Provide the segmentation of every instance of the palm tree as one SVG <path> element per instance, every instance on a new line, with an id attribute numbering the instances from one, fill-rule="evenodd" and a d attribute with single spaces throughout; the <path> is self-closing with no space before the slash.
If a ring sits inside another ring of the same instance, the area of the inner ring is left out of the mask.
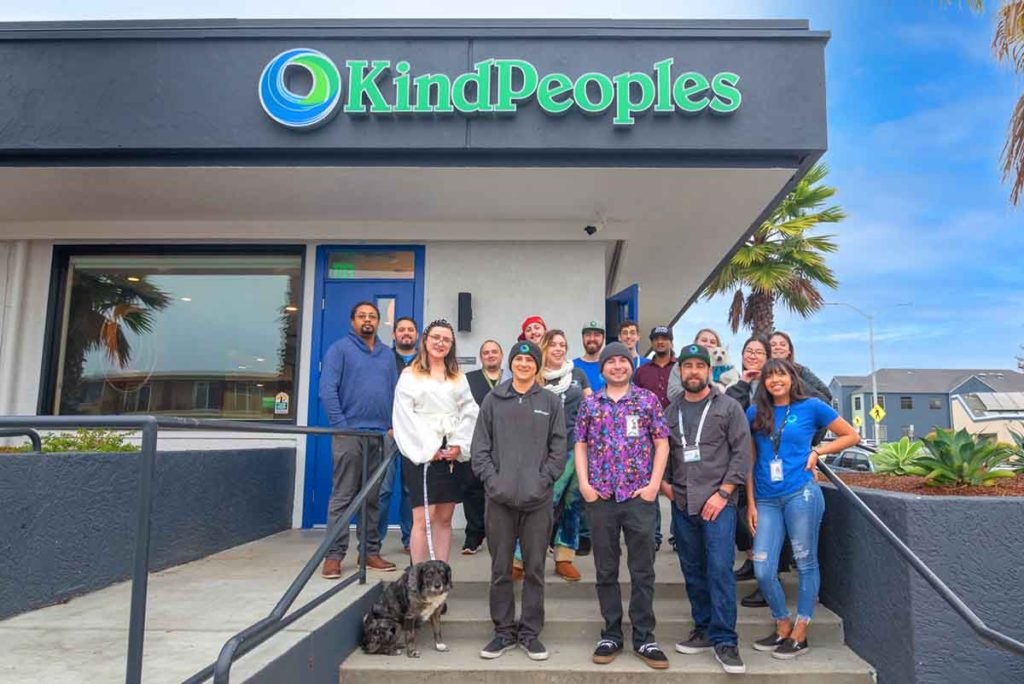
<path id="1" fill-rule="evenodd" d="M 999 62 L 1008 62 L 1018 74 L 1024 71 L 1024 0 L 1003 0 L 998 13 L 998 20 L 993 41 L 993 49 Z M 1024 185 L 1024 95 L 1018 99 L 1011 117 L 1007 139 L 1002 152 L 1003 174 L 1004 181 L 1012 177 L 1013 181 L 1010 193 L 1010 204 L 1018 205 Z M 979 10 L 983 9 L 983 0 L 969 0 L 969 4 Z"/>
<path id="2" fill-rule="evenodd" d="M 702 294 L 708 299 L 720 294 L 734 293 L 729 312 L 729 324 L 734 334 L 741 326 L 751 330 L 755 334 L 768 335 L 774 330 L 774 305 L 779 303 L 806 318 L 820 309 L 824 301 L 819 287 L 837 288 L 838 282 L 833 272 L 825 263 L 825 255 L 836 252 L 837 246 L 830 235 L 810 235 L 813 229 L 821 223 L 837 223 L 847 216 L 838 206 L 821 207 L 835 194 L 836 189 L 822 183 L 829 170 L 824 164 L 818 164 L 813 167 L 713 279 Z"/>

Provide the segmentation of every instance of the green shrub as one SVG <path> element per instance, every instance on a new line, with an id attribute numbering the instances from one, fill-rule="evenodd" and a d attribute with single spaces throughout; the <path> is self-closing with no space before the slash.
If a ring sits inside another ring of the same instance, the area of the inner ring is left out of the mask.
<path id="1" fill-rule="evenodd" d="M 997 469 L 1008 464 L 1013 454 L 1013 450 L 987 440 L 977 439 L 963 429 L 957 431 L 938 429 L 932 438 L 921 439 L 929 452 L 918 460 L 917 465 L 927 470 L 926 484 L 937 486 L 993 486 L 999 478 L 1015 477 L 1013 470 Z"/>
<path id="2" fill-rule="evenodd" d="M 1017 432 L 1011 431 L 1011 435 L 1015 443 L 1012 449 L 1013 452 L 1012 465 L 1018 472 L 1024 475 L 1024 434 L 1018 434 Z"/>
<path id="3" fill-rule="evenodd" d="M 127 435 L 123 432 L 118 432 L 113 430 L 91 429 L 80 428 L 74 432 L 66 432 L 41 435 L 42 452 L 47 453 L 86 452 L 132 452 L 139 451 L 139 447 L 127 442 Z M 30 443 L 16 447 L 4 447 L 0 452 L 19 452 L 24 453 L 33 451 Z"/>
<path id="4" fill-rule="evenodd" d="M 917 441 L 912 441 L 904 435 L 898 442 L 885 443 L 871 459 L 877 473 L 899 476 L 915 475 L 920 476 L 927 475 L 929 471 L 917 464 L 919 459 L 925 455 L 923 442 Z"/>

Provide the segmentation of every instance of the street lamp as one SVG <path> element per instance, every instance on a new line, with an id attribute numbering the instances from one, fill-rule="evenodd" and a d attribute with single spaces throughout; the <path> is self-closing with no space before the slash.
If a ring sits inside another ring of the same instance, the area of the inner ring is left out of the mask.
<path id="1" fill-rule="evenodd" d="M 868 321 L 870 364 L 870 370 L 872 385 L 872 403 L 873 407 L 878 405 L 877 386 L 873 331 L 873 326 L 874 314 L 870 314 L 851 304 L 843 302 L 824 302 L 823 305 L 828 306 L 844 306 L 854 311 L 863 317 Z M 879 443 L 878 436 L 878 421 L 874 421 L 874 441 L 876 445 Z M 911 306 L 913 302 L 905 302 L 893 305 L 895 307 L 900 307 Z"/>

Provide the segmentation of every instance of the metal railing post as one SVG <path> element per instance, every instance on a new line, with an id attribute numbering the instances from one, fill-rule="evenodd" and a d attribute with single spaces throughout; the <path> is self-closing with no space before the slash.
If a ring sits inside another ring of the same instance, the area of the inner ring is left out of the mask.
<path id="1" fill-rule="evenodd" d="M 32 445 L 33 453 L 42 453 L 41 439 L 37 431 L 29 428 L 22 429 L 20 428 L 5 428 L 0 430 L 0 437 L 6 437 L 23 436 L 28 437 Z"/>
<path id="2" fill-rule="evenodd" d="M 368 522 L 368 496 L 362 500 L 358 525 L 359 551 L 360 584 L 365 584 L 367 575 L 368 535 L 369 526 Z M 369 439 L 361 436 L 360 440 L 362 449 L 362 467 L 361 490 L 367 486 L 368 478 Z"/>
<path id="3" fill-rule="evenodd" d="M 156 421 L 151 418 L 143 422 L 138 497 L 137 523 L 132 580 L 126 679 L 127 684 L 141 684 L 142 676 L 143 650 L 148 582 L 153 483 L 154 477 L 158 428 Z"/>

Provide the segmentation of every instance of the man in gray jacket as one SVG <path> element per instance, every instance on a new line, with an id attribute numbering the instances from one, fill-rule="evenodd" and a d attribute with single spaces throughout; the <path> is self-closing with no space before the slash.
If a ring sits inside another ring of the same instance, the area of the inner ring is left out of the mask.
<path id="1" fill-rule="evenodd" d="M 737 649 L 736 618 L 736 581 L 733 573 L 734 543 L 737 520 L 737 488 L 744 483 L 751 463 L 752 445 L 747 419 L 739 403 L 710 384 L 711 367 L 708 352 L 700 345 L 685 346 L 677 358 L 684 392 L 673 400 L 665 411 L 669 429 L 669 461 L 662 487 L 663 493 L 672 500 L 672 526 L 695 627 L 687 639 L 676 644 L 677 653 L 694 654 L 714 649 L 716 658 L 727 673 L 744 673 L 745 667 Z"/>
<path id="2" fill-rule="evenodd" d="M 561 398 L 552 392 L 543 390 L 537 381 L 541 367 L 541 351 L 535 344 L 523 340 L 512 347 L 509 361 L 513 378 L 496 386 L 482 401 L 471 447 L 472 470 L 482 482 L 486 494 L 485 531 L 491 558 L 490 614 L 495 626 L 495 636 L 480 652 L 481 657 L 492 660 L 519 644 L 532 660 L 545 660 L 549 655 L 539 638 L 544 620 L 544 579 L 546 552 L 551 533 L 553 484 L 563 471 L 566 461 L 566 425 Z M 524 568 L 521 618 L 517 626 L 512 576 L 513 556 L 517 537 L 521 545 Z"/>

